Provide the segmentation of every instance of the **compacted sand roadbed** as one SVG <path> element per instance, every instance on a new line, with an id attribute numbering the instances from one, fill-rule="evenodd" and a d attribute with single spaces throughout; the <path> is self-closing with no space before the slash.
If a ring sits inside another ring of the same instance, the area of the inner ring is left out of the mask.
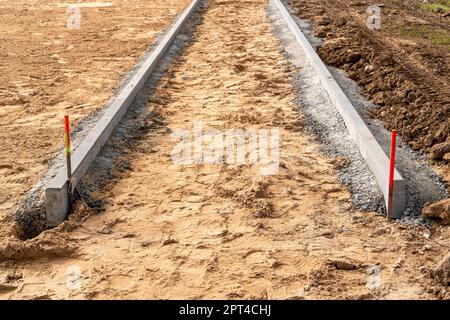
<path id="1" fill-rule="evenodd" d="M 267 14 L 267 1 L 213 1 L 209 2 L 193 35 L 193 39 L 158 82 L 150 100 L 138 104 L 153 120 L 150 130 L 144 130 L 128 152 L 119 157 L 111 180 L 91 194 L 105 203 L 103 213 L 95 214 L 79 203 L 70 221 L 23 244 L 11 238 L 0 247 L 0 298 L 7 298 L 257 298 L 261 299 L 360 298 L 434 298 L 441 290 L 427 274 L 427 268 L 433 269 L 448 247 L 449 230 L 433 228 L 432 240 L 428 229 L 388 223 L 376 213 L 363 213 L 353 209 L 349 193 L 338 181 L 336 171 L 343 159 L 324 158 L 316 141 L 302 130 L 303 115 L 295 103 L 291 79 L 292 68 L 286 61 Z M 199 164 L 177 164 L 173 162 L 174 134 L 181 129 L 193 133 L 200 123 L 203 131 L 237 129 L 245 131 L 278 127 L 280 137 L 279 170 L 272 175 L 263 175 L 260 167 L 251 165 Z M 68 276 L 76 278 L 81 281 L 68 283 Z M 106 159 L 107 151 L 97 164 Z"/>
<path id="2" fill-rule="evenodd" d="M 111 2 L 91 2 L 80 7 L 80 29 L 67 30 L 68 13 L 67 8 L 73 2 L 40 0 L 32 1 L 0 1 L 0 24 L 0 219 L 14 208 L 45 171 L 49 162 L 61 148 L 63 141 L 63 114 L 70 114 L 73 125 L 101 108 L 111 98 L 121 79 L 141 57 L 156 37 L 191 1 L 185 0 L 158 0 L 154 1 L 138 0 L 119 0 Z"/>

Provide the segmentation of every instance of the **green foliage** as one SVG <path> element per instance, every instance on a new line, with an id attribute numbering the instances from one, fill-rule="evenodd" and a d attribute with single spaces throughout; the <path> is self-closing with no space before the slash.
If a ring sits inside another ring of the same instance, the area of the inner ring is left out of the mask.
<path id="1" fill-rule="evenodd" d="M 416 25 L 405 23 L 400 24 L 400 30 L 401 34 L 412 37 L 428 39 L 432 43 L 438 45 L 450 46 L 450 32 L 444 29 L 438 28 L 433 28 L 429 26 L 425 25 Z"/>
<path id="2" fill-rule="evenodd" d="M 435 3 L 423 3 L 420 5 L 421 9 L 430 12 L 445 12 L 450 11 L 450 1 L 446 0 L 442 0 Z"/>

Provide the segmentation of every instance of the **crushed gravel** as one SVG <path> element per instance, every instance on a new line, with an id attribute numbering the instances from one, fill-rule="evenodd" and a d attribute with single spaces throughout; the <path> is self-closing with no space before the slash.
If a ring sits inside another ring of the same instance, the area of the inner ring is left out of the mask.
<path id="1" fill-rule="evenodd" d="M 339 113 L 335 108 L 310 63 L 287 26 L 275 5 L 270 1 L 267 8 L 269 18 L 273 24 L 273 31 L 284 47 L 286 59 L 293 65 L 296 71 L 293 77 L 293 86 L 296 93 L 296 102 L 306 118 L 306 129 L 323 145 L 322 149 L 323 153 L 330 157 L 342 157 L 349 160 L 347 164 L 339 169 L 339 179 L 352 192 L 352 200 L 356 207 L 364 211 L 375 211 L 384 215 L 386 211 L 382 194 L 376 180 L 347 131 L 346 127 Z M 430 167 L 423 156 L 414 151 L 400 139 L 398 145 L 396 166 L 406 181 L 407 189 L 407 209 L 401 221 L 417 225 L 429 224 L 421 215 L 421 210 L 426 203 L 437 201 L 448 197 L 446 186 L 436 173 Z M 329 67 L 331 72 L 386 153 L 390 149 L 390 132 L 384 128 L 381 122 L 369 118 L 366 111 L 377 107 L 361 95 L 358 86 L 340 70 Z M 321 39 L 317 38 L 312 35 L 313 26 L 310 22 L 294 17 L 298 25 L 313 46 L 321 45 Z"/>

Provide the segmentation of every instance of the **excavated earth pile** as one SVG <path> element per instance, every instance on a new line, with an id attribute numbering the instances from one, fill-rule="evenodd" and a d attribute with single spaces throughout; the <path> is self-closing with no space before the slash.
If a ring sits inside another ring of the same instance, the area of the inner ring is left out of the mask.
<path id="1" fill-rule="evenodd" d="M 402 137 L 414 149 L 429 153 L 436 159 L 449 159 L 450 138 L 450 16 L 423 12 L 419 9 L 413 10 L 407 6 L 388 1 L 377 1 L 382 11 L 380 32 L 367 29 L 368 9 L 374 1 L 334 0 L 330 1 L 310 0 L 288 0 L 298 17 L 312 20 L 315 24 L 315 34 L 326 41 L 318 47 L 318 52 L 323 60 L 330 65 L 345 70 L 351 79 L 355 80 L 361 87 L 365 95 L 380 107 L 373 110 L 373 116 L 383 121 L 388 129 L 397 129 Z M 433 38 L 430 34 L 434 35 L 439 34 L 441 38 Z"/>

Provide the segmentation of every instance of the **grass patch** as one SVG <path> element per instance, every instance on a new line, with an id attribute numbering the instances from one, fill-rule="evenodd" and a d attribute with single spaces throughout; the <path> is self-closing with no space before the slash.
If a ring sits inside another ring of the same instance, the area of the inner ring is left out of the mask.
<path id="1" fill-rule="evenodd" d="M 450 32 L 444 29 L 438 28 L 433 28 L 429 26 L 416 25 L 405 23 L 400 23 L 400 33 L 403 35 L 416 38 L 420 38 L 425 39 L 429 41 L 433 44 L 438 45 L 449 46 L 450 50 Z"/>
<path id="2" fill-rule="evenodd" d="M 423 3 L 420 5 L 421 9 L 425 11 L 437 13 L 438 12 L 445 12 L 450 11 L 450 1 L 446 0 L 442 1 L 441 1 L 434 3 Z"/>

